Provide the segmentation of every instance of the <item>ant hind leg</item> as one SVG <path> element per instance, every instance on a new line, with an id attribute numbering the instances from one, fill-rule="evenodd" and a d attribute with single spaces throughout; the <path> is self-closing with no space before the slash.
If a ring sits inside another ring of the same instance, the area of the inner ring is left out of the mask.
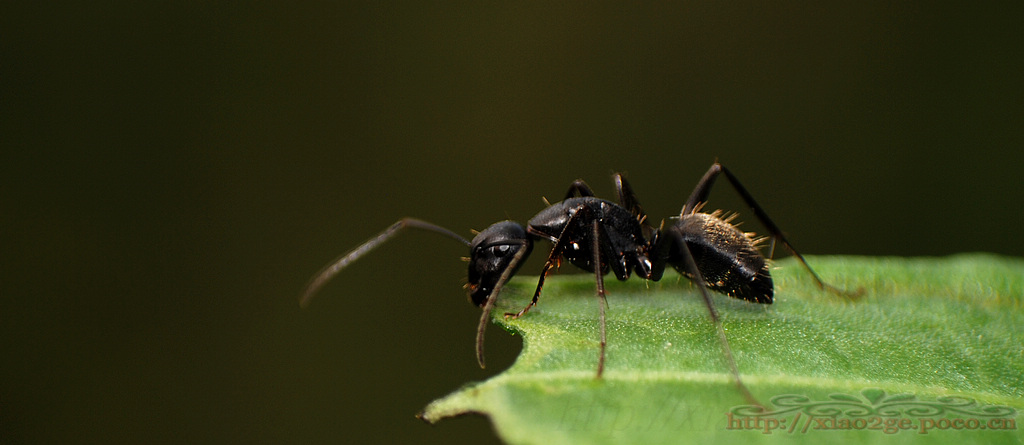
<path id="1" fill-rule="evenodd" d="M 819 288 L 849 298 L 854 298 L 863 294 L 863 289 L 851 292 L 837 288 L 823 281 L 819 276 L 808 264 L 801 253 L 799 253 L 782 232 L 747 190 L 728 169 L 716 161 L 700 180 L 681 211 L 681 217 L 694 211 L 707 201 L 711 189 L 719 174 L 724 173 L 732 187 L 740 196 L 744 202 L 753 212 L 762 225 L 767 229 L 772 240 L 772 249 L 776 240 L 780 242 L 791 254 L 795 256 L 802 265 L 812 276 Z"/>
<path id="2" fill-rule="evenodd" d="M 718 312 L 715 307 L 707 285 L 703 276 L 700 272 L 691 252 L 687 246 L 681 249 L 683 255 L 685 268 L 688 274 L 693 277 L 694 282 L 698 288 L 708 311 L 711 319 L 715 326 L 724 355 L 735 383 L 748 402 L 754 405 L 762 406 L 752 394 L 742 381 Z"/>

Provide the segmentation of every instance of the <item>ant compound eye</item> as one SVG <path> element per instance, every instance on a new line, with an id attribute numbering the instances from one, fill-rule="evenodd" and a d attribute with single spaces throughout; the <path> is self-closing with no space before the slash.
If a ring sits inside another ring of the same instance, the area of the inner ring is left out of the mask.
<path id="1" fill-rule="evenodd" d="M 491 247 L 491 253 L 496 257 L 503 257 L 509 254 L 511 250 L 511 246 L 502 244 L 503 245 L 496 245 Z"/>

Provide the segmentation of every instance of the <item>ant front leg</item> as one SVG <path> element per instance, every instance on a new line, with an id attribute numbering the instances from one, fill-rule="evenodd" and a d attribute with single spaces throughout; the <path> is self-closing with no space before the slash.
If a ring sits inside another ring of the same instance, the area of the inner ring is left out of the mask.
<path id="1" fill-rule="evenodd" d="M 560 262 L 563 253 L 568 246 L 572 239 L 568 232 L 573 228 L 577 218 L 587 212 L 587 206 L 580 206 L 571 212 L 571 216 L 566 221 L 557 239 L 554 240 L 554 244 L 544 265 L 541 272 L 535 292 L 530 303 L 520 311 L 516 313 L 509 312 L 504 314 L 506 318 L 516 319 L 523 316 L 533 307 L 537 304 L 544 284 L 545 279 L 551 268 L 557 266 Z M 576 181 L 573 185 L 574 187 L 583 181 Z"/>
<path id="2" fill-rule="evenodd" d="M 601 378 L 603 374 L 606 352 L 606 308 L 607 304 L 606 293 L 602 272 L 601 251 L 601 222 L 595 218 L 591 223 L 592 229 L 592 252 L 597 295 L 599 299 L 599 314 L 600 348 L 597 373 L 596 377 Z M 572 227 L 573 220 L 586 211 L 586 207 L 580 207 L 569 220 L 555 244 L 541 273 L 537 287 L 531 303 L 517 313 L 506 313 L 505 316 L 515 319 L 521 317 L 531 308 L 537 304 L 543 285 L 546 276 L 553 265 L 557 264 L 564 248 L 568 243 L 570 238 L 566 232 Z M 482 317 L 478 337 L 482 339 L 482 331 L 485 321 Z M 492 306 L 493 299 L 488 301 L 488 306 Z M 485 313 L 490 311 L 485 306 Z"/>
<path id="3" fill-rule="evenodd" d="M 802 255 L 795 248 L 742 184 L 728 169 L 716 161 L 704 175 L 684 206 L 680 216 L 684 216 L 695 211 L 700 204 L 707 201 L 711 189 L 719 174 L 724 174 L 732 186 L 766 229 L 772 238 L 781 242 L 799 261 L 812 276 L 819 288 L 849 297 L 859 296 L 863 292 L 863 288 L 852 293 L 839 289 L 824 282 L 808 264 Z"/>
<path id="4" fill-rule="evenodd" d="M 536 289 L 531 301 L 528 305 L 518 312 L 507 312 L 503 315 L 507 318 L 518 319 L 524 315 L 534 306 L 538 303 L 540 294 L 544 284 L 545 279 L 551 267 L 559 262 L 560 250 L 557 250 L 557 244 L 555 249 L 553 249 L 550 254 L 542 269 Z"/>
<path id="5" fill-rule="evenodd" d="M 541 271 L 537 286 L 534 294 L 530 303 L 520 311 L 515 313 L 511 312 L 507 312 L 503 315 L 507 318 L 517 319 L 523 316 L 533 307 L 538 303 L 545 279 L 552 267 L 558 265 L 560 261 L 561 254 L 568 242 L 568 237 L 565 236 L 565 230 L 564 228 L 562 234 L 555 243 Z"/>

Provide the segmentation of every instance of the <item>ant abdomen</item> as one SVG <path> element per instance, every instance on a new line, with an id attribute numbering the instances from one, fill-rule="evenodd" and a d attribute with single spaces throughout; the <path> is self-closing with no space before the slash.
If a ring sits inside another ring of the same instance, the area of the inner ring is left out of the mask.
<path id="1" fill-rule="evenodd" d="M 668 253 L 667 263 L 691 280 L 698 279 L 687 271 L 680 250 L 687 247 L 708 288 L 735 298 L 762 304 L 771 304 L 773 300 L 773 284 L 769 269 L 769 261 L 758 251 L 758 244 L 765 238 L 754 238 L 753 233 L 743 232 L 731 223 L 736 214 L 725 216 L 717 211 L 709 214 L 697 212 L 683 215 L 668 231 L 673 241 Z"/>

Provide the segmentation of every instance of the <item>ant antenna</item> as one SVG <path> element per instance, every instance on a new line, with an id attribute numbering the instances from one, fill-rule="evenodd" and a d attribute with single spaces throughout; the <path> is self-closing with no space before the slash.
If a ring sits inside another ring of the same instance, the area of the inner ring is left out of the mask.
<path id="1" fill-rule="evenodd" d="M 518 264 L 527 254 L 529 250 L 527 245 L 527 241 L 522 241 L 522 246 L 514 255 L 509 264 L 505 268 L 487 299 L 485 304 L 482 309 L 482 313 L 477 327 L 476 344 L 476 354 L 478 362 L 481 368 L 485 368 L 484 351 L 484 338 L 487 325 L 492 311 L 496 303 L 496 301 L 503 287 L 518 268 Z"/>
<path id="2" fill-rule="evenodd" d="M 428 222 L 413 218 L 403 218 L 390 226 L 379 234 L 347 253 L 338 257 L 314 275 L 307 285 L 305 290 L 300 298 L 300 305 L 303 309 L 308 306 L 310 301 L 320 288 L 351 263 L 377 247 L 394 236 L 403 229 L 408 227 L 432 231 L 447 236 L 470 247 L 470 241 L 447 229 Z"/>

